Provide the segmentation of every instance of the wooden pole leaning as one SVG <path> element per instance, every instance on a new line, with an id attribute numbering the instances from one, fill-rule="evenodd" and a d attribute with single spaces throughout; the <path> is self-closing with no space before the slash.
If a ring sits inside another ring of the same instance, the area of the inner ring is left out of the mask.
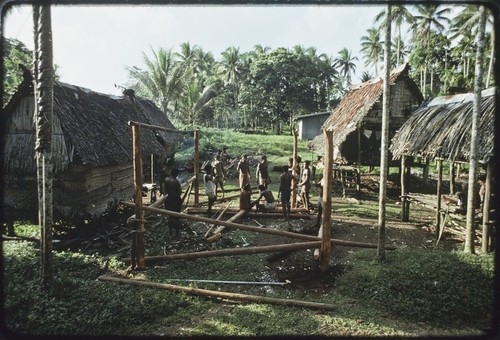
<path id="1" fill-rule="evenodd" d="M 217 220 L 200 216 L 181 213 L 163 209 L 156 208 L 149 206 L 143 206 L 142 208 L 147 211 L 151 211 L 159 214 L 168 215 L 184 219 L 192 220 L 229 227 L 237 229 L 249 231 L 269 234 L 293 238 L 296 239 L 311 241 L 322 241 L 321 237 L 279 230 L 275 229 L 250 226 L 221 220 Z M 332 244 L 355 247 L 370 248 L 377 248 L 377 244 L 363 242 L 359 242 L 336 239 L 331 239 Z M 129 202 L 121 202 L 120 204 L 124 206 L 134 207 L 134 204 Z M 385 249 L 394 250 L 397 248 L 389 246 Z"/>
<path id="2" fill-rule="evenodd" d="M 330 265 L 331 241 L 331 214 L 332 202 L 331 197 L 333 178 L 333 132 L 325 129 L 323 131 L 326 143 L 324 159 L 325 159 L 323 180 L 324 180 L 323 186 L 322 201 L 323 207 L 321 231 L 321 238 L 322 242 L 320 250 L 320 268 L 322 272 L 326 272 Z"/>

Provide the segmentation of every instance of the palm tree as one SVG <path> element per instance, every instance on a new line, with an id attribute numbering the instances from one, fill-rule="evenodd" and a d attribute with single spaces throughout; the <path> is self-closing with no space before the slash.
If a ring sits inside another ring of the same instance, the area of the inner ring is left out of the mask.
<path id="1" fill-rule="evenodd" d="M 397 33 L 396 56 L 396 67 L 402 62 L 401 50 L 403 49 L 401 45 L 403 41 L 401 34 L 401 26 L 405 23 L 412 25 L 414 21 L 414 18 L 411 12 L 403 5 L 391 5 L 391 21 L 396 25 Z M 380 27 L 384 27 L 384 23 L 386 14 L 386 10 L 382 10 L 374 19 L 374 24 L 382 21 Z"/>
<path id="2" fill-rule="evenodd" d="M 229 87 L 232 95 L 231 102 L 233 109 L 237 109 L 238 98 L 240 83 L 241 61 L 239 49 L 234 47 L 228 47 L 222 54 L 222 58 L 220 66 L 220 73 L 223 78 L 224 84 Z"/>
<path id="3" fill-rule="evenodd" d="M 364 55 L 365 59 L 365 66 L 372 64 L 374 65 L 375 77 L 378 77 L 378 62 L 380 61 L 383 50 L 382 42 L 380 40 L 380 30 L 376 28 L 369 28 L 367 31 L 368 35 L 362 36 L 361 39 L 361 44 L 362 48 L 361 51 Z"/>
<path id="4" fill-rule="evenodd" d="M 152 50 L 153 58 L 150 58 L 143 52 L 144 63 L 146 64 L 146 71 L 136 67 L 125 67 L 129 74 L 129 79 L 135 83 L 130 86 L 141 95 L 154 101 L 162 110 L 165 114 L 172 109 L 172 103 L 177 99 L 181 92 L 183 87 L 183 77 L 185 69 L 183 63 L 176 63 L 172 51 L 161 48 L 157 51 Z"/>
<path id="5" fill-rule="evenodd" d="M 467 5 L 457 16 L 452 19 L 451 24 L 450 32 L 452 33 L 451 39 L 457 38 L 463 34 L 468 33 L 476 36 L 479 24 L 480 12 L 477 5 Z M 493 16 L 489 14 L 491 12 L 487 11 L 487 23 L 491 28 L 489 67 L 487 72 L 486 87 L 489 87 L 490 80 L 493 70 L 493 64 L 495 47 L 495 31 L 493 28 Z"/>
<path id="6" fill-rule="evenodd" d="M 474 253 L 475 223 L 475 187 L 477 182 L 478 148 L 478 124 L 481 111 L 481 98 L 483 69 L 484 47 L 484 40 L 486 20 L 486 10 L 483 4 L 479 9 L 479 23 L 477 33 L 477 43 L 475 72 L 474 91 L 474 99 L 473 103 L 470 145 L 468 184 L 467 214 L 466 221 L 466 232 L 464 246 L 464 252 L 469 253 Z"/>
<path id="7" fill-rule="evenodd" d="M 338 52 L 338 57 L 334 59 L 334 66 L 340 69 L 340 73 L 344 79 L 347 86 L 345 87 L 349 87 L 351 83 L 351 73 L 355 73 L 356 66 L 353 62 L 359 59 L 356 57 L 352 57 L 351 52 L 346 49 L 348 48 L 343 48 Z"/>
<path id="8" fill-rule="evenodd" d="M 449 24 L 451 20 L 446 15 L 450 13 L 451 9 L 447 7 L 440 9 L 441 5 L 416 5 L 417 15 L 414 16 L 414 22 L 412 28 L 414 32 L 413 39 L 414 42 L 419 41 L 424 49 L 429 48 L 430 36 L 431 32 L 433 29 L 438 32 L 442 32 L 445 28 L 444 23 Z M 427 72 L 427 63 L 425 62 L 421 71 L 423 74 L 423 81 L 421 85 L 424 97 L 426 96 Z"/>
<path id="9" fill-rule="evenodd" d="M 179 110 L 182 114 L 182 122 L 184 123 L 193 125 L 199 122 L 204 110 L 208 110 L 214 99 L 217 96 L 219 87 L 219 82 L 215 82 L 209 86 L 204 87 L 202 81 L 193 80 L 186 85 L 182 96 L 179 102 Z M 189 77 L 189 72 L 187 76 Z"/>
<path id="10" fill-rule="evenodd" d="M 52 149 L 53 127 L 53 92 L 54 72 L 53 63 L 51 17 L 50 4 L 33 6 L 33 14 L 35 38 L 34 61 L 35 96 L 36 104 L 36 139 L 35 150 L 37 162 L 37 176 L 39 211 L 39 223 L 41 231 L 41 281 L 44 288 L 50 289 L 53 281 L 52 246 L 53 221 L 52 176 Z"/>

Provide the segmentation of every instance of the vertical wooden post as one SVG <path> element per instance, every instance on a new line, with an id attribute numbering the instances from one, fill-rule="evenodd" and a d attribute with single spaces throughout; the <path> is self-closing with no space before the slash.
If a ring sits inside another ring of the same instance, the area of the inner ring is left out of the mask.
<path id="1" fill-rule="evenodd" d="M 407 159 L 405 155 L 402 155 L 401 162 L 400 176 L 401 192 L 401 218 L 403 222 L 407 222 L 409 219 L 409 204 L 407 204 L 408 200 L 406 196 L 407 193 L 406 188 L 406 161 Z"/>
<path id="2" fill-rule="evenodd" d="M 132 269 L 145 269 L 144 252 L 144 214 L 142 200 L 142 161 L 140 137 L 140 127 L 135 125 L 132 126 L 133 150 L 133 162 L 134 174 L 135 196 L 135 205 L 136 227 L 134 231 L 132 253 Z"/>
<path id="3" fill-rule="evenodd" d="M 441 222 L 441 197 L 442 175 L 442 160 L 443 159 L 439 158 L 436 160 L 437 164 L 437 170 L 438 174 L 437 183 L 437 205 L 436 224 L 436 239 L 438 239 L 439 238 Z"/>
<path id="4" fill-rule="evenodd" d="M 291 200 L 291 207 L 294 208 L 296 207 L 296 194 L 295 187 L 297 182 L 294 178 L 299 175 L 296 170 L 297 162 L 297 133 L 296 128 L 292 129 L 293 141 L 293 149 L 292 154 L 293 160 L 292 167 L 293 165 L 292 173 L 293 177 L 292 181 Z"/>
<path id="5" fill-rule="evenodd" d="M 490 212 L 491 190 L 491 185 L 493 169 L 493 165 L 489 162 L 486 169 L 485 190 L 482 210 L 483 214 L 482 231 L 482 252 L 487 254 L 490 250 L 489 245 L 489 236 L 490 232 L 489 228 L 490 226 L 489 222 L 490 218 Z"/>
<path id="6" fill-rule="evenodd" d="M 151 184 L 155 183 L 154 182 L 154 154 L 151 154 L 150 167 L 150 174 Z"/>
<path id="7" fill-rule="evenodd" d="M 194 133 L 194 177 L 195 175 L 194 188 L 195 194 L 194 201 L 194 205 L 197 206 L 199 205 L 199 130 L 195 130 Z"/>
<path id="8" fill-rule="evenodd" d="M 324 172 L 323 176 L 324 180 L 322 197 L 323 197 L 322 229 L 322 241 L 320 255 L 320 268 L 322 272 L 326 272 L 329 267 L 331 248 L 331 209 L 332 204 L 331 195 L 333 180 L 333 175 L 332 171 L 333 167 L 333 132 L 325 129 L 323 131 L 326 143 L 325 148 L 325 153 L 324 157 L 325 161 L 324 166 Z"/>
<path id="9" fill-rule="evenodd" d="M 454 194 L 455 182 L 455 163 L 454 161 L 450 161 L 449 168 L 449 184 L 450 190 L 449 194 L 452 195 Z"/>

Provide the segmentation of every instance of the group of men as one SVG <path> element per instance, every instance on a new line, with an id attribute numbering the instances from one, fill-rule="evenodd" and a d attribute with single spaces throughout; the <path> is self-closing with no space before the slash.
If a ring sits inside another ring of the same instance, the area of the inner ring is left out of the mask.
<path id="1" fill-rule="evenodd" d="M 249 210 L 255 206 L 258 211 L 270 211 L 275 209 L 278 203 L 268 185 L 272 183 L 269 174 L 267 155 L 263 155 L 256 167 L 256 180 L 258 184 L 259 196 L 256 200 L 251 201 L 252 194 L 250 168 L 246 154 L 244 154 L 239 161 L 236 168 L 239 173 L 240 201 L 240 209 Z M 289 159 L 288 165 L 283 167 L 283 171 L 279 178 L 279 190 L 278 197 L 281 201 L 285 219 L 289 224 L 291 206 L 290 202 L 292 191 L 298 188 L 298 196 L 304 207 L 308 210 L 312 208 L 309 198 L 312 181 L 311 161 L 305 161 L 303 167 L 300 166 L 300 157 L 298 157 L 294 167 L 293 157 Z M 224 198 L 224 183 L 226 175 L 222 155 L 219 151 L 214 157 L 213 161 L 204 167 L 203 182 L 208 201 L 208 213 L 210 214 L 216 199 L 219 188 Z M 177 212 L 181 212 L 181 185 L 177 178 L 178 170 L 173 166 L 166 167 L 165 179 L 162 184 L 164 194 L 168 196 L 165 201 L 165 209 Z M 179 218 L 169 216 L 169 228 L 171 232 L 179 233 Z"/>

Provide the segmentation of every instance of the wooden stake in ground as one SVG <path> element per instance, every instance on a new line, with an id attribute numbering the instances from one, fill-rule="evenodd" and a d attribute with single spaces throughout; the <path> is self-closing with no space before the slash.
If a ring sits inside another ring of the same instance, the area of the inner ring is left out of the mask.
<path id="1" fill-rule="evenodd" d="M 322 241 L 320 257 L 320 268 L 322 272 L 326 272 L 329 267 L 331 244 L 331 191 L 333 180 L 333 175 L 332 171 L 333 167 L 333 132 L 331 131 L 323 130 L 326 142 L 324 160 L 325 158 L 323 181 L 324 179 L 322 199 L 323 208 L 321 229 L 320 227 Z"/>
<path id="2" fill-rule="evenodd" d="M 194 204 L 195 206 L 199 204 L 199 182 L 200 184 L 199 177 L 199 130 L 195 130 L 194 133 L 194 174 L 195 178 L 196 178 L 194 183 L 195 197 Z"/>
<path id="3" fill-rule="evenodd" d="M 293 159 L 292 168 L 292 172 L 293 178 L 292 178 L 291 199 L 291 208 L 296 208 L 297 203 L 296 200 L 296 196 L 295 187 L 297 182 L 296 179 L 299 175 L 296 170 L 297 164 L 297 133 L 296 129 L 292 129 L 293 141 L 293 151 L 292 155 Z"/>
<path id="4" fill-rule="evenodd" d="M 223 298 L 231 300 L 252 302 L 285 305 L 312 308 L 326 310 L 333 310 L 333 305 L 322 303 L 311 302 L 296 300 L 292 300 L 273 298 L 261 296 L 243 294 L 210 290 L 188 287 L 173 285 L 171 284 L 157 283 L 137 280 L 112 277 L 103 275 L 98 278 L 98 280 L 126 284 L 134 285 L 153 288 L 164 289 L 179 292 L 183 292 L 195 295 L 214 297 Z"/>
<path id="5" fill-rule="evenodd" d="M 131 256 L 132 260 L 132 268 L 137 269 L 145 269 L 144 260 L 144 211 L 142 208 L 142 162 L 140 138 L 140 127 L 135 125 L 132 126 L 133 148 L 133 162 L 134 174 L 135 196 L 135 215 L 136 215 L 132 246 L 132 252 Z"/>

